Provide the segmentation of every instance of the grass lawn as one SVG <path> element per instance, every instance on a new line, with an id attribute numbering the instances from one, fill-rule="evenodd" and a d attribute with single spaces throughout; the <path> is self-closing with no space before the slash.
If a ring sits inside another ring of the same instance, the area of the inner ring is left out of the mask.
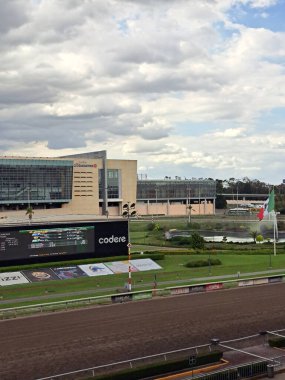
<path id="1" fill-rule="evenodd" d="M 230 253 L 215 253 L 211 252 L 209 256 L 220 259 L 222 265 L 193 268 L 188 268 L 184 265 L 190 261 L 203 260 L 208 260 L 209 254 L 166 254 L 163 259 L 157 262 L 162 268 L 161 270 L 132 273 L 132 278 L 133 290 L 140 290 L 152 288 L 156 276 L 158 287 L 175 286 L 176 282 L 178 285 L 199 282 L 198 278 L 204 278 L 203 282 L 207 282 L 207 278 L 211 276 L 236 275 L 239 271 L 242 277 L 246 273 L 264 271 L 268 271 L 270 255 L 238 255 Z M 85 277 L 61 281 L 52 281 L 8 286 L 0 288 L 0 295 L 3 300 L 9 300 L 22 299 L 30 297 L 43 297 L 42 299 L 27 303 L 34 303 L 51 302 L 57 300 L 88 297 L 115 293 L 118 291 L 123 291 L 128 278 L 128 273 L 120 274 L 107 276 Z M 280 255 L 274 256 L 271 254 L 271 269 L 285 270 L 285 255 Z M 7 304 L 2 304 L 0 308 L 12 306 Z M 28 302 L 23 299 L 23 304 Z M 48 299 L 42 296 L 48 296 Z"/>

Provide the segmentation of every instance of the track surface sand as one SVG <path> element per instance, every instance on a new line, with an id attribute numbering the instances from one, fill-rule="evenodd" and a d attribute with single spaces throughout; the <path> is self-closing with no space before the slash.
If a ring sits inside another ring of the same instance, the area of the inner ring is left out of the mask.
<path id="1" fill-rule="evenodd" d="M 281 329 L 285 327 L 285 284 L 274 284 L 269 285 L 180 296 L 96 307 L 88 309 L 4 321 L 0 321 L 0 339 L 1 345 L 0 376 L 1 380 L 29 380 L 109 363 L 207 343 L 214 337 L 223 340 L 254 334 L 260 331 Z"/>

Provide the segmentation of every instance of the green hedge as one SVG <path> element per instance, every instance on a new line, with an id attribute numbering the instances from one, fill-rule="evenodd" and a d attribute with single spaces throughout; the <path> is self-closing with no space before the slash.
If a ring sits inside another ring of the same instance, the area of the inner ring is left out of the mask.
<path id="1" fill-rule="evenodd" d="M 278 348 L 285 347 L 285 338 L 279 337 L 271 337 L 273 338 L 269 338 L 268 341 L 270 347 L 276 347 Z"/>
<path id="2" fill-rule="evenodd" d="M 193 261 L 191 261 L 186 264 L 185 263 L 185 267 L 190 268 L 199 267 L 203 267 L 211 265 L 221 265 L 222 263 L 219 259 L 215 259 L 211 258 L 208 261 L 208 259 Z"/>
<path id="3" fill-rule="evenodd" d="M 127 380 L 137 380 L 148 377 L 157 376 L 163 375 L 169 373 L 177 372 L 185 370 L 190 370 L 189 362 L 189 358 L 185 358 L 181 360 L 162 362 L 155 364 L 144 366 L 145 367 L 134 368 L 106 375 L 103 375 L 95 377 L 95 380 Z M 222 351 L 214 351 L 206 353 L 197 355 L 195 367 L 191 367 L 191 369 L 205 365 L 215 363 L 220 361 L 223 355 Z"/>

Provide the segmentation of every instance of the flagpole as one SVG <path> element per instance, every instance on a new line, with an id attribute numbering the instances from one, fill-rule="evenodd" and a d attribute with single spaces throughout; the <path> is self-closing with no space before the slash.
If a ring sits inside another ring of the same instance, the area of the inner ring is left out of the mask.
<path id="1" fill-rule="evenodd" d="M 277 216 L 277 212 L 274 212 L 274 256 L 276 256 L 276 240 L 278 240 L 278 231 Z"/>
<path id="2" fill-rule="evenodd" d="M 274 256 L 276 256 L 276 213 L 274 212 L 273 224 L 274 240 Z"/>

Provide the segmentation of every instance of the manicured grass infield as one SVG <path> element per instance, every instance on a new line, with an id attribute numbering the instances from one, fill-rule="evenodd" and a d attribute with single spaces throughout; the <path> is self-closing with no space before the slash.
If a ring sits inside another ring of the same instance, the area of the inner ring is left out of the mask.
<path id="1" fill-rule="evenodd" d="M 163 268 L 161 270 L 132 273 L 132 290 L 143 290 L 152 288 L 156 279 L 158 288 L 163 288 L 167 286 L 171 286 L 197 283 L 199 278 L 205 278 L 204 282 L 210 282 L 216 280 L 209 278 L 213 276 L 236 275 L 239 271 L 241 279 L 246 274 L 257 272 L 266 271 L 270 269 L 279 270 L 281 274 L 283 267 L 285 273 L 285 255 L 280 254 L 275 256 L 272 253 L 259 255 L 241 254 L 210 252 L 206 254 L 183 254 L 179 253 L 165 254 L 164 259 L 156 262 Z M 0 294 L 1 300 L 11 300 L 11 303 L 0 305 L 1 308 L 56 301 L 67 299 L 72 299 L 110 294 L 125 291 L 125 285 L 128 279 L 128 273 L 106 276 L 88 277 L 66 280 L 24 284 L 0 287 Z M 201 260 L 208 260 L 209 257 L 219 258 L 223 265 L 202 267 L 200 268 L 186 268 L 184 265 L 190 261 Z M 29 297 L 40 297 L 39 300 L 30 301 L 23 300 L 23 303 L 13 303 L 13 300 L 21 298 L 23 299 Z M 268 267 L 271 259 L 271 268 Z M 245 277 L 252 277 L 248 275 Z"/>

